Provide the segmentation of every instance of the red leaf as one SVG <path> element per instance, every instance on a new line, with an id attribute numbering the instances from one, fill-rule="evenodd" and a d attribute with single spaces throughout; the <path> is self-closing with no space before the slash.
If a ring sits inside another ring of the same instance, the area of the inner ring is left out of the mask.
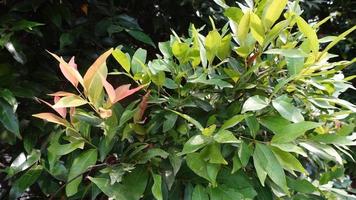
<path id="1" fill-rule="evenodd" d="M 140 86 L 133 89 L 129 89 L 131 85 L 132 84 L 128 84 L 120 86 L 119 87 L 115 89 L 116 97 L 115 101 L 114 103 L 123 99 L 135 93 L 140 90 L 140 89 L 144 87 L 143 85 Z"/>
<path id="2" fill-rule="evenodd" d="M 65 107 L 60 107 L 62 108 L 54 108 L 55 109 L 57 113 L 59 113 L 62 118 L 66 118 L 67 111 Z M 54 99 L 54 103 L 57 103 L 61 98 L 59 96 L 55 96 Z M 53 106 L 51 107 L 53 108 Z"/>
<path id="3" fill-rule="evenodd" d="M 76 69 L 76 65 L 74 62 L 74 56 L 71 60 L 70 63 L 65 62 L 63 59 L 52 53 L 48 51 L 48 53 L 52 55 L 60 64 L 59 66 L 61 71 L 67 80 L 72 83 L 73 86 L 77 87 L 79 81 L 83 86 L 83 79 L 82 77 Z"/>
<path id="4" fill-rule="evenodd" d="M 45 104 L 50 107 L 58 113 L 61 117 L 65 118 L 66 116 L 66 111 L 64 107 L 64 112 L 62 108 L 54 108 L 53 105 L 41 99 L 38 99 L 39 101 Z M 59 98 L 58 96 L 57 100 L 55 96 L 54 102 L 57 103 L 55 102 L 59 101 L 58 97 Z"/>
<path id="5" fill-rule="evenodd" d="M 109 99 L 112 104 L 115 103 L 116 98 L 116 94 L 114 89 L 112 85 L 108 82 L 107 81 L 104 77 L 101 76 L 102 82 L 103 85 L 108 95 Z"/>

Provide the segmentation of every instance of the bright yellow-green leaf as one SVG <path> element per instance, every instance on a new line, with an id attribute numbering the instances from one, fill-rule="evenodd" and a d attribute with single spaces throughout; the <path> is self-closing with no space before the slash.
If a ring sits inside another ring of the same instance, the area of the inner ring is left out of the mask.
<path id="1" fill-rule="evenodd" d="M 231 35 L 230 34 L 226 35 L 226 36 L 222 38 L 220 45 L 218 48 L 217 53 L 218 58 L 221 60 L 222 60 L 229 56 L 231 52 Z"/>
<path id="2" fill-rule="evenodd" d="M 71 95 L 73 96 L 69 96 L 63 97 L 52 107 L 55 108 L 72 107 L 77 107 L 88 103 L 87 101 L 80 97 L 76 95 Z"/>
<path id="3" fill-rule="evenodd" d="M 113 56 L 119 63 L 124 69 L 128 74 L 130 71 L 130 67 L 131 67 L 130 63 L 130 59 L 129 55 L 124 53 L 119 49 L 115 49 L 112 53 Z"/>
<path id="4" fill-rule="evenodd" d="M 316 32 L 303 18 L 299 17 L 297 17 L 297 23 L 299 30 L 303 33 L 305 37 L 307 37 L 310 43 L 310 47 L 311 51 L 317 53 L 319 50 L 319 43 L 318 38 L 316 34 Z"/>
<path id="5" fill-rule="evenodd" d="M 250 22 L 251 32 L 253 36 L 258 42 L 261 45 L 263 45 L 265 37 L 265 32 L 264 27 L 260 18 L 255 14 L 251 12 L 250 15 Z"/>
<path id="6" fill-rule="evenodd" d="M 264 10 L 262 17 L 262 21 L 267 31 L 276 21 L 277 21 L 287 4 L 288 0 L 269 0 L 267 3 L 267 5 Z"/>
<path id="7" fill-rule="evenodd" d="M 211 63 L 216 55 L 220 46 L 222 39 L 221 35 L 219 33 L 215 28 L 214 30 L 210 31 L 206 37 L 205 41 L 206 51 L 206 55 L 209 62 Z"/>
<path id="8" fill-rule="evenodd" d="M 250 12 L 252 11 L 249 11 L 245 13 L 241 19 L 239 24 L 238 27 L 237 33 L 237 37 L 240 43 L 240 46 L 243 46 L 243 44 L 247 37 L 248 31 L 249 33 L 250 21 Z"/>

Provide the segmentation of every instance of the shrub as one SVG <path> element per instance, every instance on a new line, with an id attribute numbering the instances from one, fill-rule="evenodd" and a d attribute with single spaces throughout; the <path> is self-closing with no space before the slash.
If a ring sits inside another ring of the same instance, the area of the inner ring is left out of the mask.
<path id="1" fill-rule="evenodd" d="M 59 62 L 62 73 L 74 87 L 74 92 L 60 91 L 52 94 L 55 104 L 47 103 L 55 112 L 38 113 L 33 116 L 59 125 L 48 137 L 48 141 L 28 155 L 20 154 L 6 171 L 7 177 L 13 180 L 10 198 L 18 197 L 30 186 L 36 182 L 43 193 L 54 198 L 66 196 L 72 198 L 95 198 L 102 194 L 115 199 L 131 200 L 138 199 L 232 199 L 274 199 L 279 197 L 285 199 L 352 198 L 346 191 L 348 182 L 343 172 L 343 165 L 347 156 L 351 157 L 348 146 L 356 144 L 354 132 L 356 106 L 337 97 L 352 85 L 347 82 L 354 77 L 345 78 L 340 71 L 354 61 L 331 62 L 332 55 L 327 51 L 354 30 L 356 26 L 337 37 L 318 38 L 317 30 L 325 21 L 310 26 L 300 15 L 302 11 L 296 2 L 270 0 L 240 8 L 227 6 L 221 2 L 230 25 L 218 30 L 211 19 L 212 30 L 205 36 L 191 24 L 188 38 L 182 38 L 173 33 L 169 42 L 158 43 L 161 54 L 151 61 L 146 61 L 147 50 L 139 49 L 131 56 L 118 48 L 108 50 L 93 63 L 83 77 L 78 71 L 73 57 L 68 63 L 57 55 L 52 54 Z M 136 86 L 130 89 L 130 84 L 122 85 L 114 89 L 107 76 L 130 77 Z M 105 62 L 111 54 L 123 69 L 109 73 Z M 144 94 L 140 99 L 128 97 L 135 94 Z"/>

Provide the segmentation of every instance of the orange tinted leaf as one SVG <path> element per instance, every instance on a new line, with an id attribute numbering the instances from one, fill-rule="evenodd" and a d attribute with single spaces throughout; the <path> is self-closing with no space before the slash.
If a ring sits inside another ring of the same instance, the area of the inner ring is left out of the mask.
<path id="1" fill-rule="evenodd" d="M 65 118 L 66 116 L 66 109 L 64 108 L 65 111 L 63 111 L 63 108 L 54 108 L 53 105 L 41 99 L 38 99 L 39 101 L 45 104 L 50 107 L 58 113 L 61 117 Z M 55 97 L 54 101 L 55 103 L 60 99 L 56 99 Z"/>
<path id="2" fill-rule="evenodd" d="M 64 119 L 63 119 L 52 113 L 38 113 L 40 114 L 35 114 L 31 116 L 42 119 L 47 121 L 50 122 L 54 123 L 68 127 L 69 123 Z"/>
<path id="3" fill-rule="evenodd" d="M 131 85 L 132 84 L 125 84 L 127 85 L 123 85 L 115 89 L 116 97 L 115 101 L 114 103 L 123 99 L 133 94 L 138 91 L 145 86 L 142 85 L 133 89 L 129 89 Z"/>
<path id="4" fill-rule="evenodd" d="M 99 113 L 101 118 L 106 119 L 104 118 L 108 118 L 112 116 L 112 110 L 110 109 L 99 108 Z"/>
<path id="5" fill-rule="evenodd" d="M 142 120 L 144 113 L 147 108 L 149 95 L 150 95 L 150 91 L 149 91 L 143 96 L 142 100 L 139 105 L 139 109 L 136 114 L 134 118 L 135 123 L 136 122 L 138 122 L 142 121 Z"/>
<path id="6" fill-rule="evenodd" d="M 94 76 L 102 65 L 106 62 L 106 60 L 111 54 L 113 50 L 113 48 L 110 49 L 98 57 L 95 62 L 91 65 L 84 76 L 84 85 L 86 89 L 88 89 L 91 82 Z"/>
<path id="7" fill-rule="evenodd" d="M 60 63 L 60 69 L 63 74 L 66 78 L 67 80 L 71 82 L 73 86 L 77 87 L 79 81 L 83 86 L 83 79 L 78 71 L 77 71 L 75 67 L 76 65 L 74 62 L 74 58 L 72 58 L 73 60 L 71 64 L 69 64 L 63 60 L 64 59 L 57 56 L 57 55 L 47 51 L 50 54 Z"/>
<path id="8" fill-rule="evenodd" d="M 101 75 L 102 83 L 108 95 L 110 102 L 113 103 L 115 102 L 116 96 L 115 90 L 111 84 L 103 77 Z"/>
<path id="9" fill-rule="evenodd" d="M 59 115 L 60 113 L 60 115 L 62 118 L 66 118 L 66 115 L 67 111 L 65 107 L 61 107 L 57 108 L 54 108 Z M 54 98 L 54 103 L 57 103 L 61 98 L 62 97 L 56 96 Z"/>

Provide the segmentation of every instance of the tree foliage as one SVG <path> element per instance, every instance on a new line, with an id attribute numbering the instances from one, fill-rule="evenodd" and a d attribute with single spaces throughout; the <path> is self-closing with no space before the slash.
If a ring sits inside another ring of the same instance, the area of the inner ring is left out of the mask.
<path id="1" fill-rule="evenodd" d="M 4 193 L 7 198 L 14 199 L 26 194 L 26 189 L 32 187 L 35 195 L 53 198 L 90 199 L 105 197 L 116 199 L 228 199 L 340 199 L 355 198 L 348 189 L 349 183 L 344 173 L 344 165 L 347 158 L 353 160 L 349 147 L 356 144 L 354 130 L 356 105 L 338 97 L 353 85 L 349 82 L 354 77 L 345 77 L 341 71 L 352 64 L 354 60 L 333 61 L 334 55 L 328 51 L 355 30 L 356 26 L 326 41 L 318 33 L 323 23 L 310 24 L 301 16 L 302 12 L 297 1 L 277 1 L 271 0 L 251 1 L 235 6 L 216 0 L 228 24 L 222 25 L 211 17 L 203 27 L 198 23 L 190 25 L 187 33 L 173 32 L 166 42 L 155 43 L 134 19 L 125 14 L 117 15 L 118 10 L 101 10 L 100 3 L 96 4 L 98 13 L 89 14 L 87 4 L 81 4 L 80 11 L 85 19 L 80 29 L 73 21 L 65 26 L 67 31 L 61 32 L 59 52 L 38 54 L 34 52 L 28 52 L 40 57 L 46 54 L 55 62 L 63 83 L 54 75 L 47 77 L 31 72 L 8 71 L 5 78 L 11 78 L 3 84 L 9 88 L 1 90 L 1 122 L 4 126 L 4 137 L 8 143 L 24 147 L 4 170 L 5 178 L 11 189 Z M 17 106 L 15 97 L 29 97 L 47 92 L 51 101 L 39 99 L 34 113 L 31 108 L 25 112 L 34 116 L 27 118 L 32 121 L 24 125 L 18 122 L 15 113 Z M 2 35 L 7 35 L 4 45 L 11 53 L 10 43 L 23 61 L 38 62 L 23 57 L 16 47 L 16 21 L 11 18 L 8 22 L 11 31 L 3 29 Z M 91 30 L 90 16 L 100 18 L 99 28 L 104 35 L 93 32 L 89 35 L 75 34 Z M 26 21 L 21 30 L 27 30 L 31 34 L 40 34 L 39 28 L 45 24 Z M 52 7 L 60 10 L 61 23 L 66 20 L 65 9 L 73 9 L 68 2 Z M 131 37 L 135 41 L 112 48 L 106 47 L 117 45 L 121 37 Z M 34 87 L 29 83 L 38 84 L 41 78 L 60 91 L 54 92 L 48 85 Z M 87 52 L 78 55 L 72 45 L 76 46 L 82 44 Z M 22 80 L 16 73 L 31 74 L 35 79 Z M 21 91 L 32 87 L 39 91 L 25 95 Z M 110 42 L 98 48 L 97 44 L 109 38 Z M 55 29 L 58 18 L 50 18 L 53 24 Z M 16 80 L 27 87 L 14 85 Z M 139 48 L 136 43 L 146 44 Z M 92 59 L 97 52 L 102 53 Z"/>

